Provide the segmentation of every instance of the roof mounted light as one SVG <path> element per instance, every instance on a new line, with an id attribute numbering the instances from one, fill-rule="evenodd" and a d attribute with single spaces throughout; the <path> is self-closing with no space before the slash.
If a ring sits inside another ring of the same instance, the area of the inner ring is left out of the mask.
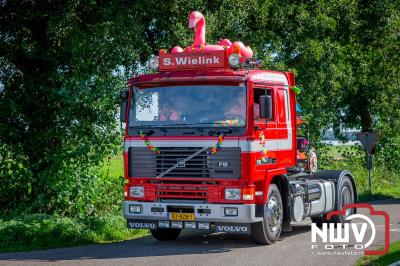
<path id="1" fill-rule="evenodd" d="M 231 67 L 238 67 L 240 62 L 240 55 L 236 53 L 234 53 L 229 56 L 228 62 Z"/>
<path id="2" fill-rule="evenodd" d="M 152 56 L 151 57 L 149 61 L 149 67 L 154 70 L 157 70 L 159 67 L 159 57 L 154 55 Z"/>
<path id="3" fill-rule="evenodd" d="M 250 67 L 257 68 L 261 67 L 262 63 L 262 60 L 257 59 L 253 58 L 248 58 L 243 61 L 244 68 L 245 67 Z"/>

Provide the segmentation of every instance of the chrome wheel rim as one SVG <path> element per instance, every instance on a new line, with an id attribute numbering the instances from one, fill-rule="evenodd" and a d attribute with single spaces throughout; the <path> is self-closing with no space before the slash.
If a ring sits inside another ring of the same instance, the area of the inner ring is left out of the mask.
<path id="1" fill-rule="evenodd" d="M 274 233 L 278 233 L 280 229 L 281 225 L 282 215 L 282 209 L 280 204 L 278 200 L 275 196 L 272 195 L 269 200 L 266 206 L 266 214 L 267 226 L 270 232 Z"/>

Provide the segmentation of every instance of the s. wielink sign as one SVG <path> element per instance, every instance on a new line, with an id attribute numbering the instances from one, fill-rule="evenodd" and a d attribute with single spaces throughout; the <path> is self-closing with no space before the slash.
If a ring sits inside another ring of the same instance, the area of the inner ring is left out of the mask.
<path id="1" fill-rule="evenodd" d="M 159 55 L 159 70 L 164 71 L 182 69 L 182 70 L 189 69 L 196 69 L 203 68 L 210 69 L 221 68 L 225 67 L 225 51 L 214 51 L 210 52 L 206 52 L 184 53 L 168 53 Z"/>

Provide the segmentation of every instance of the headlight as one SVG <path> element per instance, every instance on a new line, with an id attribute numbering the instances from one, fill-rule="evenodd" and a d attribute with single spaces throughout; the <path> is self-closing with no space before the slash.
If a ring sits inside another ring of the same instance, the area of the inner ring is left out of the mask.
<path id="1" fill-rule="evenodd" d="M 240 200 L 241 196 L 240 193 L 241 195 L 241 191 L 240 189 L 232 188 L 228 188 L 226 189 L 225 190 L 225 199 L 228 200 Z"/>
<path id="2" fill-rule="evenodd" d="M 154 55 L 150 58 L 149 63 L 149 67 L 154 70 L 157 70 L 159 66 L 159 60 L 158 56 L 154 56 Z"/>
<path id="3" fill-rule="evenodd" d="M 237 67 L 239 65 L 240 61 L 240 55 L 236 53 L 234 53 L 229 56 L 228 62 L 231 67 Z"/>
<path id="4" fill-rule="evenodd" d="M 144 187 L 135 186 L 131 186 L 133 187 L 130 187 L 130 196 L 132 197 L 139 198 L 143 198 L 144 196 Z"/>

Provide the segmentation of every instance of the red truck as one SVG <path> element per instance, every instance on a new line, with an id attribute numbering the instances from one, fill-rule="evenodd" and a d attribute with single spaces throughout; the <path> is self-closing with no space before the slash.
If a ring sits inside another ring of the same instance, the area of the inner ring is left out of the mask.
<path id="1" fill-rule="evenodd" d="M 223 232 L 249 234 L 258 244 L 271 244 L 278 240 L 282 230 L 290 229 L 290 222 L 299 222 L 308 217 L 318 224 L 325 222 L 327 213 L 355 202 L 357 197 L 355 182 L 351 173 L 347 171 L 321 171 L 311 172 L 299 166 L 297 158 L 297 126 L 295 76 L 290 72 L 281 72 L 258 69 L 256 60 L 241 56 L 239 47 L 221 50 L 203 49 L 185 50 L 173 53 L 161 50 L 158 57 L 153 57 L 150 63 L 155 72 L 131 78 L 128 82 L 129 90 L 121 92 L 121 121 L 126 123 L 124 143 L 124 173 L 125 177 L 124 194 L 124 214 L 129 228 L 147 228 L 157 240 L 175 240 L 183 229 L 212 230 Z M 345 215 L 336 217 L 330 222 L 341 222 L 357 210 L 349 208 Z"/>

